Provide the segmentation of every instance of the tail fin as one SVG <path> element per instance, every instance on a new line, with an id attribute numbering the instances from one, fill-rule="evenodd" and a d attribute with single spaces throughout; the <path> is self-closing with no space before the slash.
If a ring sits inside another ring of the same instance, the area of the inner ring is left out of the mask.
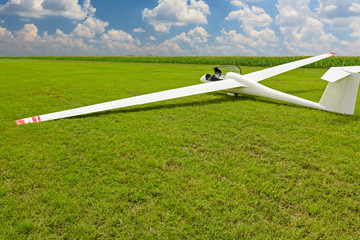
<path id="1" fill-rule="evenodd" d="M 323 80 L 330 81 L 326 88 L 320 101 L 319 104 L 325 107 L 334 112 L 351 115 L 354 113 L 357 95 L 359 86 L 360 76 L 359 71 L 360 73 L 360 66 L 353 67 L 335 67 L 331 68 L 326 72 L 322 78 Z"/>

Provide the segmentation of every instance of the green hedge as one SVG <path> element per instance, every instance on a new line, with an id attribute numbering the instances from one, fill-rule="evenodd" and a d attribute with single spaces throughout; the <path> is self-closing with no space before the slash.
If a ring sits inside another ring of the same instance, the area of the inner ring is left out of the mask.
<path id="1" fill-rule="evenodd" d="M 0 59 L 25 59 L 48 60 L 56 60 L 79 61 L 93 61 L 116 62 L 130 62 L 153 63 L 170 63 L 193 64 L 222 65 L 251 66 L 255 66 L 270 67 L 306 58 L 307 57 L 195 57 L 191 56 L 181 57 L 137 57 L 133 56 L 119 57 L 108 56 L 90 57 L 76 56 L 66 57 L 50 57 L 1 57 Z M 360 57 L 333 57 L 305 66 L 309 68 L 329 68 L 335 66 L 347 66 L 360 65 Z"/>

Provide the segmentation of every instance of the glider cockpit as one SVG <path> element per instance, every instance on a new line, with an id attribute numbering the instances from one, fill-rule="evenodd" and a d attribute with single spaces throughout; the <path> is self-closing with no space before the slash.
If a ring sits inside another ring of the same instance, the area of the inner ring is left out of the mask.
<path id="1" fill-rule="evenodd" d="M 219 81 L 224 79 L 226 74 L 229 72 L 233 72 L 241 75 L 241 68 L 237 66 L 230 65 L 228 66 L 219 66 L 214 68 L 214 75 L 209 74 L 205 74 L 201 79 L 201 82 L 205 82 L 203 83 L 210 82 Z"/>

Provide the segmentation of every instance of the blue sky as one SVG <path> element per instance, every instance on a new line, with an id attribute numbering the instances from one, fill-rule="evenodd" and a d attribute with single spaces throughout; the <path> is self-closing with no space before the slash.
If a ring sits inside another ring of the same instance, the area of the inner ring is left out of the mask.
<path id="1" fill-rule="evenodd" d="M 313 55 L 329 52 L 335 52 L 339 55 L 350 56 L 360 56 L 360 0 L 156 0 L 52 0 L 0 0 L 0 55 L 100 55 L 181 56 L 188 55 L 211 56 L 256 56 Z"/>

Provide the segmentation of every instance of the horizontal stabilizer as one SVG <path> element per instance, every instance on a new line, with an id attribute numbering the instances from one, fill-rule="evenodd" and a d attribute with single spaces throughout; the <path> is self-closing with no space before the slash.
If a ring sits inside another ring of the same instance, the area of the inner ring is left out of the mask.
<path id="1" fill-rule="evenodd" d="M 117 100 L 98 104 L 72 109 L 53 113 L 17 120 L 16 123 L 17 125 L 52 120 L 70 117 L 103 111 L 125 107 L 143 104 L 188 96 L 211 92 L 230 89 L 240 87 L 244 87 L 244 85 L 232 79 L 227 79 L 221 81 L 206 83 L 185 87 L 170 90 L 143 95 Z"/>
<path id="2" fill-rule="evenodd" d="M 333 67 L 328 70 L 328 71 L 320 78 L 329 82 L 334 82 L 344 78 L 348 76 L 350 76 L 351 73 L 356 73 L 360 72 L 360 66 L 351 66 L 347 67 Z"/>

